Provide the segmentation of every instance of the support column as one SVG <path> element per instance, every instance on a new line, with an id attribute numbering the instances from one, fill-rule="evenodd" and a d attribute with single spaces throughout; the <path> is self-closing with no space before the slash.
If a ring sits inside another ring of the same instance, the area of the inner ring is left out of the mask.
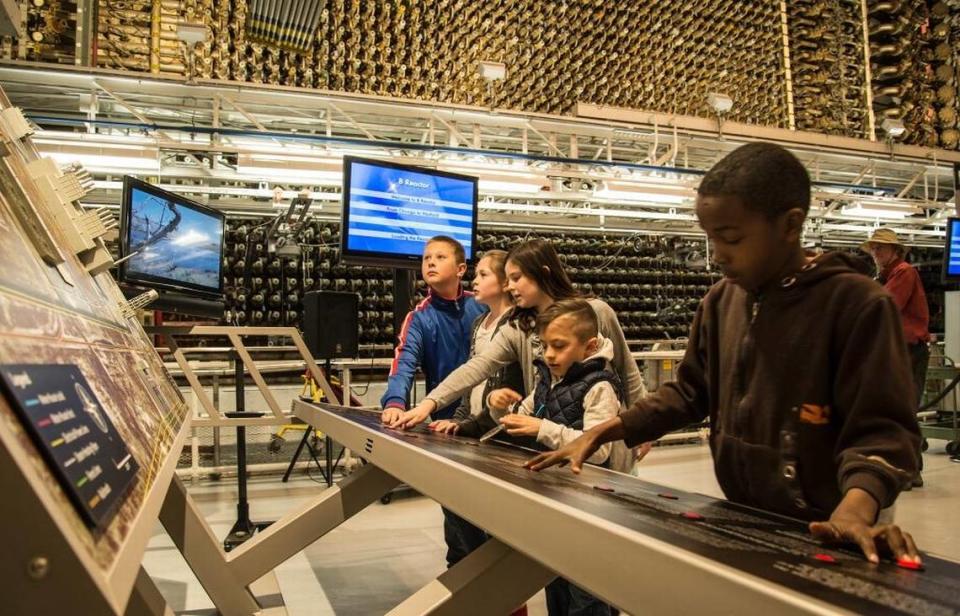
<path id="1" fill-rule="evenodd" d="M 167 532 L 216 607 L 223 616 L 249 616 L 260 610 L 260 606 L 246 586 L 235 578 L 226 567 L 225 555 L 220 546 L 220 542 L 187 494 L 185 486 L 179 477 L 174 476 L 160 512 L 160 519 Z"/>
<path id="2" fill-rule="evenodd" d="M 409 616 L 427 614 L 434 616 L 484 616 L 492 614 L 509 614 L 557 577 L 555 573 L 492 537 L 486 543 L 389 612 L 390 616 Z"/>
<path id="3" fill-rule="evenodd" d="M 133 590 L 125 612 L 125 616 L 174 616 L 174 612 L 167 603 L 153 581 L 141 565 L 139 570 Z"/>
<path id="4" fill-rule="evenodd" d="M 299 510 L 274 523 L 232 551 L 227 560 L 233 578 L 244 584 L 248 584 L 261 577 L 378 499 L 398 484 L 398 480 L 376 467 L 368 464 L 360 468 L 338 484 L 323 491 L 318 497 L 302 506 Z"/>

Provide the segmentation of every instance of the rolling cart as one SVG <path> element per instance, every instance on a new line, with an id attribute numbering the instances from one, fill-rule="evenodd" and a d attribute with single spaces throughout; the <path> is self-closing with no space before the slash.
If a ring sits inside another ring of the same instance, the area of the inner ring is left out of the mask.
<path id="1" fill-rule="evenodd" d="M 960 368 L 953 366 L 930 366 L 927 376 L 928 381 L 940 381 L 947 384 L 940 395 L 925 404 L 924 409 L 918 415 L 920 429 L 923 440 L 921 446 L 922 451 L 926 451 L 929 446 L 928 439 L 938 439 L 947 441 L 946 451 L 954 461 L 960 462 L 960 418 L 957 413 L 960 406 L 957 386 L 960 381 Z M 931 405 L 945 407 L 928 409 L 926 407 Z M 948 404 L 943 403 L 949 400 Z"/>

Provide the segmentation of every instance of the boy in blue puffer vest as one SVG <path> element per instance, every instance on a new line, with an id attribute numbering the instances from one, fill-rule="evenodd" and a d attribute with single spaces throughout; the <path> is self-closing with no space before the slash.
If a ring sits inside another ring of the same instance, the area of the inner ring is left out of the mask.
<path id="1" fill-rule="evenodd" d="M 506 414 L 506 409 L 491 407 L 491 413 L 503 425 L 511 436 L 535 440 L 533 446 L 543 450 L 554 450 L 576 439 L 586 430 L 617 416 L 621 408 L 622 390 L 621 382 L 610 364 L 614 355 L 613 343 L 600 335 L 596 314 L 590 304 L 582 298 L 556 301 L 537 316 L 537 329 L 544 349 L 543 358 L 534 361 L 538 374 L 536 389 L 520 403 L 515 413 Z M 546 587 L 548 612 L 552 616 L 568 615 L 587 616 L 617 614 L 614 609 L 580 588 L 561 578 L 557 578 Z M 615 466 L 611 443 L 596 451 L 587 461 L 598 465 Z"/>
<path id="2" fill-rule="evenodd" d="M 472 322 L 487 309 L 475 301 L 472 293 L 463 290 L 461 280 L 467 269 L 464 248 L 457 240 L 446 236 L 437 236 L 430 239 L 425 247 L 421 268 L 423 278 L 429 288 L 427 297 L 408 313 L 401 330 L 385 393 L 381 398 L 382 422 L 388 424 L 395 420 L 407 408 L 417 369 L 422 368 L 425 374 L 427 391 L 432 390 L 455 369 L 464 363 L 469 356 Z M 447 419 L 451 417 L 459 404 L 455 403 L 433 414 L 436 419 Z"/>

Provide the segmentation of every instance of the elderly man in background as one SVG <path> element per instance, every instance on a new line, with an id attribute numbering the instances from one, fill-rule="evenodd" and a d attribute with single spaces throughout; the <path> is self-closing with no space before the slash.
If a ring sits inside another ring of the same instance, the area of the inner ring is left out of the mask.
<path id="1" fill-rule="evenodd" d="M 905 259 L 907 249 L 899 240 L 895 232 L 889 229 L 879 229 L 861 246 L 863 250 L 872 256 L 878 271 L 878 279 L 892 296 L 899 310 L 904 334 L 912 365 L 918 409 L 922 402 L 929 356 L 929 311 L 925 293 L 918 273 Z M 922 476 L 918 473 L 913 482 L 913 487 L 923 486 Z"/>

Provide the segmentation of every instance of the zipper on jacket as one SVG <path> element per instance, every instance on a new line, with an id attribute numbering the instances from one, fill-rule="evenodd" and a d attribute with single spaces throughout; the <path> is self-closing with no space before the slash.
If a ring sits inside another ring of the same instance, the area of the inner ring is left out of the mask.
<path id="1" fill-rule="evenodd" d="M 755 340 L 754 329 L 761 307 L 762 297 L 751 298 L 750 317 L 746 332 L 739 347 L 737 363 L 737 397 L 736 429 L 738 435 L 744 433 L 748 419 L 747 414 L 742 407 L 747 390 L 753 359 L 755 352 Z"/>

